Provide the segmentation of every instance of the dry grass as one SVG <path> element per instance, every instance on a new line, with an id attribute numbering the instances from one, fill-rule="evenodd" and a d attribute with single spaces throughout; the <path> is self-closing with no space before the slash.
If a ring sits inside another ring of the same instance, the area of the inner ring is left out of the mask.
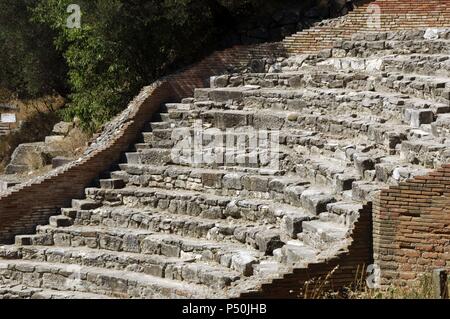
<path id="1" fill-rule="evenodd" d="M 432 279 L 430 274 L 426 274 L 419 277 L 418 280 L 407 285 L 397 285 L 393 284 L 379 289 L 372 289 L 367 286 L 366 281 L 366 275 L 365 267 L 361 267 L 357 270 L 353 284 L 338 291 L 330 291 L 325 288 L 329 286 L 330 279 L 338 267 L 336 267 L 324 277 L 306 282 L 303 288 L 303 294 L 298 297 L 308 299 L 434 299 Z M 449 291 L 450 289 L 450 278 L 449 280 Z"/>
<path id="2" fill-rule="evenodd" d="M 332 270 L 326 274 L 324 278 L 320 277 L 306 281 L 303 288 L 302 293 L 299 297 L 303 298 L 304 299 L 321 299 L 326 295 L 326 291 L 327 291 L 325 287 L 327 287 L 329 283 L 329 281 L 332 276 L 338 268 L 338 266 L 337 266 Z"/>
<path id="3" fill-rule="evenodd" d="M 72 157 L 74 158 L 82 154 L 90 138 L 90 136 L 84 132 L 80 128 L 76 127 L 70 131 L 69 135 L 64 138 L 61 142 L 55 142 L 54 147 L 67 157 Z"/>

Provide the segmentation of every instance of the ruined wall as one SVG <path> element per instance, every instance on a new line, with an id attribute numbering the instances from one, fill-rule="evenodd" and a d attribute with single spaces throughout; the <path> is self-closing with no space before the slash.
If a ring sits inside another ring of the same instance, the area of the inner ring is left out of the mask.
<path id="1" fill-rule="evenodd" d="M 374 254 L 375 263 L 380 266 L 382 283 L 384 285 L 394 282 L 405 282 L 417 279 L 420 275 L 425 273 L 429 275 L 433 269 L 442 268 L 450 269 L 450 164 L 444 166 L 425 176 L 420 176 L 382 191 L 374 204 L 373 214 Z"/>

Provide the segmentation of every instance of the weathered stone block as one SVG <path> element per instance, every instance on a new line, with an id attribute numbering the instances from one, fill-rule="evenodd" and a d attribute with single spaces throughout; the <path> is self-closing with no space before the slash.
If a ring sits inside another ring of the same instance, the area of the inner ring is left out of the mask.
<path id="1" fill-rule="evenodd" d="M 256 234 L 255 239 L 258 249 L 268 255 L 272 254 L 273 250 L 280 248 L 284 245 L 280 238 L 280 234 L 276 231 L 272 230 L 269 230 L 265 231 L 261 231 Z"/>
<path id="2" fill-rule="evenodd" d="M 253 256 L 245 252 L 239 252 L 235 254 L 234 254 L 231 259 L 231 268 L 241 273 L 245 276 L 251 276 L 253 273 L 253 265 L 257 263 L 257 259 Z"/>
<path id="3" fill-rule="evenodd" d="M 301 196 L 301 201 L 302 207 L 306 209 L 309 212 L 313 214 L 318 214 L 326 211 L 326 206 L 327 204 L 335 201 L 333 195 L 322 192 L 324 191 L 312 190 L 305 190 Z"/>

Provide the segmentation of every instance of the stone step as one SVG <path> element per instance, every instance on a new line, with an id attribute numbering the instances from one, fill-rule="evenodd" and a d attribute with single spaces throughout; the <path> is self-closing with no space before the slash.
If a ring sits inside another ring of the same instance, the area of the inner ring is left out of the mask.
<path id="1" fill-rule="evenodd" d="M 352 158 L 345 160 L 333 158 L 326 155 L 325 154 L 321 155 L 316 154 L 312 155 L 305 154 L 303 157 L 303 163 L 297 165 L 295 170 L 299 175 L 301 177 L 317 185 L 321 185 L 331 187 L 337 193 L 347 190 L 350 190 L 353 181 L 362 179 L 362 177 L 353 166 Z M 351 155 L 350 150 L 346 150 L 347 155 Z M 351 150 L 356 152 L 355 148 L 351 148 Z"/>
<path id="2" fill-rule="evenodd" d="M 234 223 L 229 224 L 225 223 L 215 223 L 213 228 L 207 227 L 208 233 L 205 235 L 201 230 L 206 228 L 198 224 L 203 222 L 206 226 L 212 224 L 208 220 L 192 217 L 187 218 L 177 217 L 169 213 L 153 213 L 154 221 L 150 220 L 149 216 L 143 218 L 133 211 L 121 211 L 121 207 L 92 211 L 82 211 L 78 212 L 70 209 L 63 209 L 63 214 L 68 215 L 75 220 L 76 225 L 91 225 L 90 222 L 92 215 L 100 217 L 93 220 L 98 224 L 103 226 L 120 228 L 129 227 L 143 229 L 148 229 L 154 231 L 160 231 L 163 227 L 163 237 L 168 231 L 172 234 L 180 236 L 189 236 L 192 238 L 205 237 L 209 240 L 213 239 L 222 242 L 225 240 L 243 243 L 249 245 L 265 254 L 269 254 L 275 249 L 282 245 L 281 238 L 289 238 L 301 231 L 301 222 L 305 220 L 310 220 L 314 217 L 305 214 L 301 216 L 298 211 L 287 205 L 280 205 L 276 208 L 280 216 L 289 217 L 288 220 L 283 219 L 281 229 L 281 233 L 276 231 L 270 227 L 257 225 Z M 3 257 L 18 258 L 14 253 L 5 249 Z M 176 232 L 173 228 L 182 228 L 182 226 L 186 226 L 185 232 L 181 234 Z M 29 245 L 33 243 L 33 239 L 28 236 L 20 236 L 27 237 L 25 245 Z M 266 274 L 269 270 L 264 265 L 259 269 L 255 269 Z M 244 250 L 234 244 L 232 249 L 227 249 L 228 252 L 236 248 L 243 253 Z M 132 220 L 128 223 L 123 214 L 127 215 L 132 215 Z M 114 221 L 111 222 L 108 216 L 114 216 Z M 272 263 L 269 261 L 263 261 L 263 263 Z M 276 268 L 283 267 L 278 264 Z M 207 251 L 206 256 L 211 255 Z M 168 227 L 170 221 L 170 230 Z M 180 256 L 186 256 L 185 253 Z M 193 256 L 198 259 L 197 255 Z"/>
<path id="3" fill-rule="evenodd" d="M 432 74 L 441 77 L 450 77 L 450 62 L 449 55 L 435 54 L 411 54 L 413 55 L 392 56 L 383 58 L 382 69 L 387 72 L 401 72 L 413 74 L 427 75 Z"/>
<path id="4" fill-rule="evenodd" d="M 134 152 L 126 153 L 127 162 L 130 164 L 146 164 L 161 165 L 170 164 L 173 162 L 171 149 L 155 148 L 153 149 L 149 149 L 143 150 L 139 152 Z"/>
<path id="5" fill-rule="evenodd" d="M 363 41 L 367 42 L 382 41 L 397 41 L 410 43 L 410 41 L 417 41 L 426 39 L 433 40 L 441 39 L 442 40 L 449 40 L 449 28 L 415 28 L 415 29 L 396 31 L 388 31 L 366 32 L 359 32 L 352 35 L 351 38 L 352 41 Z"/>
<path id="6" fill-rule="evenodd" d="M 396 123 L 386 123 L 385 119 L 374 116 L 367 117 L 355 115 L 355 116 L 330 115 L 308 114 L 296 114 L 295 120 L 289 117 L 293 115 L 286 112 L 273 112 L 270 114 L 259 113 L 260 122 L 264 123 L 265 128 L 285 130 L 291 128 L 300 128 L 303 130 L 308 130 L 323 133 L 337 134 L 342 135 L 347 134 L 355 136 L 366 134 L 369 139 L 381 144 L 392 147 L 392 139 L 396 141 L 401 138 L 401 134 L 405 135 L 409 130 L 409 126 Z M 255 128 L 263 128 L 256 124 L 254 118 L 253 121 L 246 121 Z M 280 123 L 278 124 L 270 124 L 272 123 Z"/>
<path id="7" fill-rule="evenodd" d="M 286 245 L 279 249 L 274 251 L 274 255 L 280 263 L 293 266 L 300 268 L 307 267 L 308 264 L 317 262 L 320 251 L 315 248 L 305 244 L 304 242 L 297 240 L 291 240 L 286 243 Z"/>
<path id="8" fill-rule="evenodd" d="M 73 299 L 80 300 L 87 299 L 85 300 L 100 299 L 114 299 L 114 298 L 99 294 L 87 293 L 83 292 L 71 291 L 61 291 L 49 289 L 37 288 L 32 288 L 22 285 L 0 285 L 0 299 L 47 299 L 64 300 Z"/>
<path id="9" fill-rule="evenodd" d="M 389 185 L 381 182 L 369 181 L 354 181 L 352 187 L 352 200 L 365 203 L 368 202 L 373 202 L 377 193 L 381 190 L 389 187 Z"/>
<path id="10" fill-rule="evenodd" d="M 240 278 L 240 274 L 225 267 L 218 265 L 209 265 L 204 263 L 198 262 L 193 258 L 174 258 L 157 255 L 145 255 L 133 253 L 127 253 L 96 249 L 73 247 L 50 247 L 28 246 L 26 247 L 4 246 L 0 248 L 0 256 L 7 255 L 11 256 L 12 252 L 15 252 L 15 259 L 75 265 L 122 271 L 127 271 L 141 273 L 158 277 L 188 282 L 198 284 L 202 284 L 215 289 L 223 289 L 228 286 L 233 282 Z"/>
<path id="11" fill-rule="evenodd" d="M 450 79 L 446 77 L 437 78 L 428 76 L 413 74 L 407 74 L 404 72 L 385 72 L 381 73 L 377 70 L 381 68 L 381 64 L 379 59 L 365 60 L 349 60 L 349 58 L 337 59 L 333 58 L 320 63 L 319 67 L 301 69 L 300 73 L 287 80 L 281 82 L 280 86 L 286 88 L 311 88 L 315 87 L 333 89 L 339 88 L 344 89 L 359 90 L 357 91 L 374 90 L 381 92 L 388 91 L 396 93 L 401 93 L 427 99 L 433 99 L 439 102 L 447 103 L 449 99 L 449 86 Z M 242 92 L 243 96 L 254 95 L 258 91 Z M 245 98 L 239 98 L 238 102 L 243 100 L 245 103 Z M 342 61 L 350 61 L 343 65 Z M 255 79 L 262 75 L 254 75 Z M 330 70 L 330 66 L 335 68 L 335 70 Z M 379 67 L 372 65 L 378 63 Z M 368 67 L 370 72 L 366 71 Z"/>
<path id="12" fill-rule="evenodd" d="M 250 105 L 254 106 L 258 101 L 258 97 L 262 91 L 266 97 L 266 103 L 276 102 L 277 101 L 267 99 L 267 92 L 278 93 L 279 97 L 292 95 L 292 89 L 294 89 L 295 94 L 303 96 L 303 105 L 307 105 L 311 106 L 310 100 L 317 101 L 317 96 L 327 94 L 327 89 L 339 89 L 343 90 L 344 97 L 355 99 L 355 91 L 373 91 L 375 89 L 379 94 L 388 91 L 398 94 L 407 94 L 422 99 L 430 99 L 439 102 L 446 103 L 448 113 L 448 104 L 449 78 L 440 78 L 436 79 L 428 76 L 409 74 L 401 74 L 397 72 L 370 72 L 372 73 L 353 69 L 342 71 L 315 67 L 315 68 L 302 70 L 299 74 L 294 76 L 290 74 L 285 77 L 293 76 L 280 84 L 278 89 L 246 90 L 239 91 L 239 88 L 226 88 L 240 93 L 240 95 L 235 94 L 228 102 L 245 106 Z M 256 81 L 261 78 L 261 74 L 255 74 L 251 75 L 246 75 L 247 78 L 253 76 L 252 81 Z M 209 95 L 214 96 L 213 92 L 224 90 L 222 89 L 209 89 Z M 365 104 L 371 106 L 369 100 L 365 99 Z M 327 103 L 333 102 L 337 97 L 332 98 Z M 370 94 L 364 94 L 369 97 L 374 95 L 374 93 Z M 367 112 L 367 107 L 361 110 Z M 329 112 L 330 110 L 329 105 L 326 105 Z M 319 92 L 314 88 L 320 88 Z M 336 96 L 342 100 L 342 96 Z M 317 104 L 323 103 L 323 99 Z M 331 59 L 329 63 L 335 62 Z M 298 89 L 304 89 L 299 92 Z M 259 104 L 263 103 L 259 100 Z M 358 92 L 361 97 L 361 92 Z"/>
<path id="13" fill-rule="evenodd" d="M 350 135 L 362 137 L 366 135 L 369 140 L 374 142 L 383 147 L 392 154 L 398 153 L 397 148 L 400 144 L 411 136 L 415 138 L 430 135 L 432 127 L 426 128 L 430 133 L 416 129 L 412 129 L 407 125 L 402 125 L 391 123 L 384 123 L 380 118 L 378 123 L 369 118 L 369 119 L 354 117 L 343 118 L 338 116 L 318 116 L 314 115 L 304 116 L 305 115 L 296 117 L 295 125 L 300 126 L 305 129 L 309 129 L 310 131 L 303 131 L 303 135 L 293 136 L 280 137 L 280 144 L 286 143 L 286 145 L 312 145 L 320 147 L 323 145 L 325 137 L 321 134 L 329 134 Z M 185 165 L 195 165 L 200 166 L 202 165 L 194 162 L 192 155 L 185 157 L 179 157 L 178 161 Z M 211 150 L 215 156 L 221 154 L 222 150 L 220 148 Z M 417 110 L 417 114 L 420 122 L 421 112 L 429 112 L 426 110 Z M 270 119 L 265 119 L 264 123 L 271 123 Z M 314 129 L 320 131 L 320 135 L 314 132 Z M 439 117 L 446 116 L 442 113 Z M 166 153 L 171 152 L 166 149 Z M 421 124 L 422 129 L 425 125 Z M 237 156 L 234 153 L 233 157 Z"/>
<path id="14" fill-rule="evenodd" d="M 242 93 L 245 91 L 249 91 L 259 89 L 259 86 L 242 86 L 235 88 L 218 88 L 214 89 L 206 88 L 196 88 L 194 91 L 194 97 L 196 101 L 206 101 L 223 102 L 227 102 L 231 100 L 236 100 L 242 98 Z"/>
<path id="15" fill-rule="evenodd" d="M 86 199 L 73 199 L 72 201 L 72 205 L 71 205 L 74 209 L 85 210 L 98 208 L 100 205 L 100 204 L 92 200 Z"/>
<path id="16" fill-rule="evenodd" d="M 119 168 L 129 174 L 134 175 L 158 175 L 165 174 L 161 167 L 167 167 L 170 171 L 171 167 L 175 167 L 178 169 L 189 169 L 192 171 L 198 170 L 202 170 L 223 171 L 229 173 L 234 173 L 256 175 L 269 176 L 276 176 L 281 177 L 287 174 L 282 170 L 274 170 L 262 168 L 253 168 L 233 166 L 219 167 L 214 169 L 204 168 L 190 168 L 185 166 L 175 165 L 161 165 L 138 164 L 134 164 L 122 163 L 124 164 L 119 164 Z"/>
<path id="17" fill-rule="evenodd" d="M 149 124 L 149 131 L 153 130 L 154 129 L 169 129 L 174 127 L 174 123 L 169 122 L 165 122 L 151 121 Z"/>
<path id="18" fill-rule="evenodd" d="M 178 110 L 190 110 L 192 107 L 192 103 L 167 103 L 166 102 L 165 107 L 167 111 Z"/>
<path id="19" fill-rule="evenodd" d="M 304 176 L 316 176 L 316 173 L 322 170 L 326 172 L 331 172 L 331 174 L 325 174 L 317 175 L 325 179 L 320 180 L 316 179 L 315 182 L 321 184 L 328 180 L 332 186 L 336 185 L 334 176 L 349 168 L 352 161 L 362 177 L 365 169 L 375 169 L 372 167 L 366 168 L 360 164 L 364 164 L 364 158 L 371 155 L 377 161 L 378 157 L 386 155 L 384 150 L 376 151 L 374 154 L 364 155 L 363 160 L 359 160 L 353 155 L 357 150 L 350 146 L 355 143 L 357 146 L 361 145 L 361 141 L 343 140 L 338 140 L 329 142 L 325 142 L 326 136 L 310 134 L 305 133 L 305 137 L 294 138 L 291 136 L 288 140 L 298 146 L 317 146 L 320 150 L 317 155 L 313 155 L 307 152 L 305 153 L 302 166 L 308 170 L 297 170 Z M 402 128 L 394 125 L 388 125 L 378 124 L 369 127 L 368 132 L 368 136 L 371 141 L 375 141 L 377 145 L 381 145 L 387 150 L 392 153 L 397 153 L 397 148 L 401 142 L 409 137 L 406 133 L 409 129 L 404 127 L 405 133 L 402 133 Z M 418 131 L 410 130 L 408 134 Z M 313 164 L 308 166 L 308 163 Z"/>
<path id="20" fill-rule="evenodd" d="M 288 80 L 296 75 L 300 72 L 290 72 L 274 73 L 268 72 L 270 73 L 247 73 L 229 74 L 217 76 L 210 77 L 211 89 L 224 88 L 231 88 L 239 86 L 248 85 L 255 85 L 263 87 L 273 87 L 284 86 L 288 85 Z"/>
<path id="21" fill-rule="evenodd" d="M 167 128 L 163 129 L 154 129 L 150 132 L 144 132 L 142 133 L 144 140 L 144 142 L 148 143 L 151 142 L 158 140 L 166 140 L 171 139 L 172 133 L 172 128 Z"/>
<path id="22" fill-rule="evenodd" d="M 73 223 L 73 219 L 68 216 L 60 215 L 56 215 L 58 216 L 51 216 L 49 220 L 49 225 L 55 227 L 67 227 L 72 225 Z"/>
<path id="23" fill-rule="evenodd" d="M 450 142 L 440 138 L 426 137 L 422 139 L 412 139 L 401 143 L 400 152 L 400 156 L 401 160 L 407 163 L 412 163 L 423 166 L 426 168 L 434 168 L 439 166 L 442 164 L 447 162 L 450 157 L 448 150 L 450 146 Z"/>
<path id="24" fill-rule="evenodd" d="M 306 186 L 308 183 L 302 180 L 300 176 L 292 175 L 279 176 L 254 174 L 243 172 L 236 172 L 220 169 L 201 169 L 182 166 L 146 166 L 143 168 L 132 164 L 120 165 L 123 170 L 110 173 L 112 177 L 117 179 L 121 179 L 129 186 L 156 187 L 166 189 L 184 189 L 194 191 L 201 191 L 212 194 L 222 196 L 239 196 L 249 198 L 274 199 L 289 203 L 289 187 L 298 186 Z"/>
<path id="25" fill-rule="evenodd" d="M 171 140 L 166 140 L 168 141 L 156 141 L 145 143 L 138 143 L 134 144 L 136 152 L 141 152 L 150 149 L 171 149 L 174 147 L 175 143 Z"/>
<path id="26" fill-rule="evenodd" d="M 328 204 L 336 201 L 334 195 L 330 192 L 325 190 L 317 189 L 308 189 L 303 191 L 300 198 L 301 203 L 303 208 L 309 213 L 313 215 L 317 215 L 323 212 L 325 212 Z"/>
<path id="27" fill-rule="evenodd" d="M 192 216 L 184 215 L 178 215 L 165 211 L 157 211 L 146 208 L 138 209 L 120 206 L 116 207 L 109 207 L 105 206 L 100 209 L 89 211 L 81 211 L 63 210 L 64 216 L 71 215 L 75 226 L 96 226 L 127 229 L 133 229 L 146 230 L 157 233 L 173 234 L 195 238 L 221 241 L 226 240 L 236 242 L 251 244 L 256 250 L 260 247 L 255 244 L 255 239 L 258 235 L 273 227 L 259 222 L 251 223 L 239 220 L 228 220 L 219 221 Z M 292 211 L 292 215 L 299 216 L 298 210 Z M 305 214 L 304 220 L 308 220 L 312 218 Z"/>
<path id="28" fill-rule="evenodd" d="M 149 275 L 125 271 L 110 270 L 101 268 L 32 261 L 12 260 L 0 260 L 0 275 L 5 284 L 23 285 L 35 288 L 42 288 L 63 291 L 68 290 L 98 294 L 126 299 L 131 298 L 203 298 L 215 296 L 214 291 L 203 286 L 170 280 Z"/>
<path id="29" fill-rule="evenodd" d="M 264 257 L 264 254 L 271 254 L 271 250 L 278 248 L 282 246 L 278 236 L 268 231 L 256 233 L 254 241 L 259 243 L 261 252 L 242 244 L 229 242 L 218 242 L 201 239 L 190 238 L 174 234 L 155 233 L 147 231 L 119 228 L 111 228 L 87 226 L 74 226 L 63 228 L 56 228 L 48 226 L 38 226 L 37 235 L 22 235 L 16 237 L 16 246 L 50 246 L 88 248 L 130 253 L 138 253 L 146 255 L 158 255 L 177 258 L 188 257 L 207 262 L 215 262 L 235 270 L 242 270 L 244 275 L 251 275 L 252 271 L 251 265 L 258 262 L 259 258 Z M 239 258 L 244 254 L 249 261 L 247 266 L 230 264 L 231 259 Z M 28 237 L 28 244 L 23 244 L 24 237 Z"/>
<path id="30" fill-rule="evenodd" d="M 396 72 L 408 74 L 428 75 L 433 74 L 433 75 L 446 77 L 450 76 L 450 63 L 448 55 L 436 54 L 411 54 L 409 55 L 391 55 L 362 58 L 356 57 L 334 57 L 318 63 L 314 66 L 319 67 L 328 67 L 330 66 L 337 70 L 350 70 L 372 72 L 380 71 L 389 72 Z"/>
<path id="31" fill-rule="evenodd" d="M 385 123 L 386 119 L 376 116 L 367 116 L 355 114 L 351 116 L 339 115 L 304 114 L 281 111 L 271 112 L 255 112 L 249 117 L 248 112 L 244 115 L 240 115 L 234 111 L 215 111 L 215 114 L 219 114 L 224 117 L 231 116 L 230 119 L 236 120 L 236 116 L 243 116 L 242 121 L 249 125 L 254 129 L 271 130 L 276 130 L 280 132 L 280 144 L 293 145 L 300 143 L 320 146 L 324 142 L 319 134 L 332 134 L 344 136 L 364 136 L 390 149 L 394 149 L 396 145 L 406 138 L 410 130 L 411 115 L 408 117 L 402 115 L 403 119 L 408 121 L 408 125 L 403 125 L 400 121 Z M 193 147 L 192 143 L 193 135 L 193 131 L 186 129 L 182 134 L 177 134 L 189 139 L 176 147 L 189 150 L 190 152 Z M 199 130 L 206 137 L 213 137 L 218 131 Z M 422 116 L 420 112 L 416 112 L 419 118 Z M 421 123 L 427 123 L 422 117 Z M 421 112 L 430 112 L 426 109 Z M 208 142 L 211 138 L 205 138 Z"/>
<path id="32" fill-rule="evenodd" d="M 433 123 L 431 125 L 432 132 L 433 136 L 437 137 L 441 137 L 450 138 L 450 115 L 446 114 L 443 114 L 438 116 L 436 121 Z"/>
<path id="33" fill-rule="evenodd" d="M 86 189 L 86 196 L 93 198 L 100 203 L 118 205 L 125 205 L 131 207 L 138 207 L 155 208 L 159 210 L 166 210 L 174 214 L 197 216 L 202 218 L 219 220 L 226 218 L 273 223 L 284 216 L 284 211 L 280 207 L 277 201 L 258 199 L 234 198 L 227 196 L 221 196 L 190 191 L 184 190 L 166 190 L 155 188 L 131 187 L 117 190 L 108 190 L 93 188 Z M 293 189 L 292 194 L 288 194 L 291 198 L 293 204 L 303 204 L 301 197 L 306 189 L 301 187 L 298 189 Z M 299 215 L 304 215 L 305 211 L 300 207 L 286 204 L 282 206 L 285 210 L 293 211 L 297 211 Z M 305 197 L 305 202 L 310 208 L 312 204 L 308 202 Z"/>
<path id="34" fill-rule="evenodd" d="M 151 254 L 160 254 L 169 257 L 179 257 L 182 255 L 191 256 L 199 260 L 212 261 L 238 272 L 245 276 L 251 276 L 253 273 L 253 265 L 258 264 L 261 257 L 261 253 L 247 248 L 245 246 L 221 242 L 222 243 L 212 242 L 202 240 L 190 239 L 175 235 L 168 235 L 157 234 L 147 237 L 143 243 L 144 252 Z"/>
<path id="35" fill-rule="evenodd" d="M 232 145 L 243 145 L 244 143 L 249 144 L 250 138 L 255 138 L 262 139 L 265 132 L 258 132 L 259 127 L 244 126 L 240 126 L 234 131 L 229 129 L 234 127 L 232 123 L 229 127 L 218 129 L 219 124 L 213 120 L 212 122 L 208 119 L 206 123 L 208 123 L 198 127 L 190 124 L 185 124 L 189 126 L 180 126 L 183 124 L 178 124 L 177 128 L 165 129 L 167 137 L 162 138 L 154 136 L 152 132 L 143 133 L 144 137 L 144 143 L 138 143 L 137 149 L 153 148 L 157 148 L 161 145 L 161 148 L 168 148 L 176 146 L 179 142 L 184 143 L 188 141 L 191 145 L 194 141 L 194 134 L 202 134 L 196 141 L 199 145 L 206 146 L 214 144 L 219 145 L 225 145 L 226 142 L 232 142 Z M 305 133 L 300 130 L 295 130 L 290 129 L 288 132 L 284 132 L 284 138 L 290 134 L 301 134 Z M 236 118 L 235 111 L 228 111 L 218 112 L 218 111 L 214 113 L 221 113 L 224 117 L 229 115 Z M 265 129 L 269 129 L 272 127 L 268 127 Z M 211 127 L 215 125 L 217 127 Z M 270 132 L 265 133 L 269 134 Z"/>
<path id="36" fill-rule="evenodd" d="M 270 112 L 262 111 L 260 112 L 255 112 L 252 117 L 251 126 L 240 127 L 234 131 L 229 128 L 220 130 L 213 127 L 214 123 L 204 124 L 201 128 L 194 130 L 192 123 L 182 124 L 178 123 L 176 128 L 171 129 L 172 133 L 171 139 L 167 140 L 147 141 L 149 142 L 135 144 L 135 148 L 139 151 L 154 148 L 171 148 L 194 149 L 194 132 L 201 135 L 195 144 L 204 148 L 215 146 L 218 148 L 233 145 L 235 148 L 242 149 L 256 143 L 262 144 L 265 140 L 273 144 L 284 145 L 291 147 L 300 145 L 303 146 L 312 146 L 323 147 L 329 137 L 325 136 L 321 133 L 310 130 L 297 129 L 302 126 L 296 123 L 299 114 L 290 112 Z M 233 111 L 219 111 L 224 116 L 231 115 Z"/>
<path id="37" fill-rule="evenodd" d="M 444 103 L 439 103 L 428 99 L 412 98 L 410 96 L 396 92 L 379 92 L 341 88 L 326 89 L 318 87 L 313 88 L 293 89 L 294 88 L 278 89 L 273 89 L 267 88 L 244 93 L 244 104 L 247 108 L 251 107 L 260 108 L 275 108 L 284 109 L 292 111 L 319 110 L 323 109 L 329 112 L 334 110 L 339 111 L 343 110 L 351 112 L 394 115 L 401 113 L 404 108 L 418 109 L 419 108 L 429 108 L 448 112 L 448 104 Z"/>
<path id="38" fill-rule="evenodd" d="M 431 171 L 431 169 L 424 168 L 423 166 L 406 163 L 402 161 L 400 157 L 395 157 L 391 156 L 391 157 L 382 158 L 380 163 L 375 164 L 375 173 L 376 181 L 383 182 L 389 184 L 396 184 L 407 180 L 416 176 L 421 176 L 425 175 Z"/>
<path id="39" fill-rule="evenodd" d="M 405 112 L 405 121 L 409 123 L 412 128 L 419 128 L 424 124 L 430 124 L 434 122 L 435 120 L 436 114 L 430 109 L 406 109 Z"/>
<path id="40" fill-rule="evenodd" d="M 407 74 L 396 72 L 385 72 L 381 78 L 374 79 L 373 85 L 376 90 L 387 90 L 393 92 L 398 92 L 421 98 L 434 100 L 443 103 L 447 103 L 450 99 L 450 78 L 446 77 L 439 77 L 411 74 Z"/>
<path id="41" fill-rule="evenodd" d="M 120 189 L 125 187 L 124 181 L 122 179 L 112 178 L 110 179 L 101 179 L 100 182 L 100 186 L 101 188 L 110 189 Z"/>
<path id="42" fill-rule="evenodd" d="M 239 166 L 245 168 L 262 168 L 276 170 L 282 168 L 280 161 L 285 155 L 280 151 L 278 142 L 269 142 L 269 147 L 263 146 L 257 148 L 249 147 L 238 147 L 236 146 L 230 147 L 224 144 L 220 146 L 202 147 L 194 144 L 183 144 L 177 145 L 173 148 L 155 148 L 145 149 L 138 152 L 134 152 L 126 153 L 127 164 L 138 164 L 161 165 L 172 164 L 195 167 L 214 168 L 218 168 L 222 166 Z"/>

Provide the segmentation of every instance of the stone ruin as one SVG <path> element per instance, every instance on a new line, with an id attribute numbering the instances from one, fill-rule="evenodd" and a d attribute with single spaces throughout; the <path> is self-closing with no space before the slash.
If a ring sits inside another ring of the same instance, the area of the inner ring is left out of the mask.
<path id="1" fill-rule="evenodd" d="M 9 134 L 10 131 L 17 126 L 18 119 L 17 118 L 17 111 L 18 111 L 16 106 L 11 104 L 0 104 L 0 137 Z"/>
<path id="2" fill-rule="evenodd" d="M 379 190 L 425 174 L 448 162 L 450 155 L 450 29 L 356 33 L 351 40 L 337 42 L 333 48 L 314 53 L 256 61 L 247 72 L 213 76 L 210 87 L 196 89 L 194 96 L 177 103 L 166 103 L 141 134 L 141 139 L 110 172 L 99 178 L 97 186 L 85 189 L 85 199 L 73 199 L 71 208 L 63 208 L 60 215 L 52 216 L 48 225 L 38 226 L 35 234 L 16 236 L 14 245 L 0 247 L 0 296 L 27 298 L 228 298 L 244 296 L 260 290 L 262 286 L 296 270 L 323 263 L 339 255 L 350 246 L 353 231 L 366 203 L 372 202 Z"/>

